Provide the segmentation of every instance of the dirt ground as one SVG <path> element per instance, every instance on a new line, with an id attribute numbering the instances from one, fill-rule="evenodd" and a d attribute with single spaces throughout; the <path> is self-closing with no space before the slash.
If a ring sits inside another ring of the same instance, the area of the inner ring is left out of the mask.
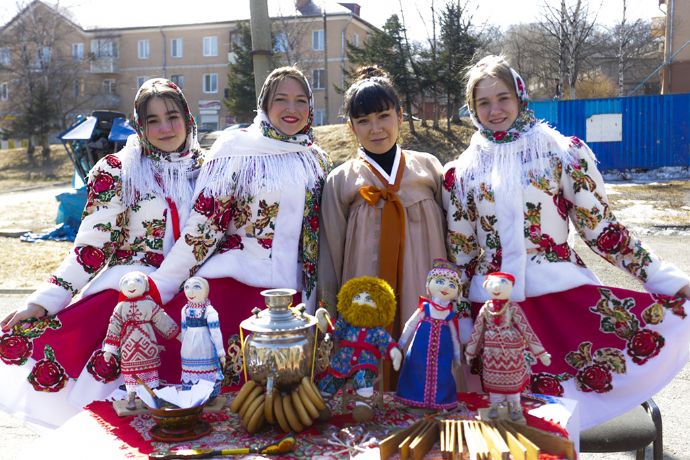
<path id="1" fill-rule="evenodd" d="M 641 228 L 644 233 L 666 230 L 690 230 L 690 181 L 673 180 L 665 182 L 656 182 L 644 184 L 629 183 L 609 184 L 607 188 L 612 208 L 617 217 L 628 225 Z"/>
<path id="2" fill-rule="evenodd" d="M 32 162 L 23 149 L 0 150 L 0 193 L 16 191 L 43 185 L 49 186 L 58 183 L 67 183 L 72 179 L 73 167 L 63 146 L 54 144 L 51 148 L 50 160 L 45 161 L 40 153 L 35 153 Z"/>

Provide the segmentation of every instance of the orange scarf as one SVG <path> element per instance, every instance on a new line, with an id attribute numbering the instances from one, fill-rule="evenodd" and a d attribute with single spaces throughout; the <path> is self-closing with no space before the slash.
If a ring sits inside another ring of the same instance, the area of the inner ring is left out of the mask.
<path id="1" fill-rule="evenodd" d="M 379 246 L 379 277 L 387 281 L 397 294 L 401 292 L 402 281 L 405 231 L 405 210 L 397 194 L 405 167 L 405 158 L 402 150 L 394 184 L 389 184 L 379 171 L 364 159 L 365 164 L 374 173 L 384 186 L 378 187 L 372 185 L 360 187 L 359 193 L 369 206 L 375 206 L 381 199 L 385 200 L 382 211 L 381 226 L 381 234 Z"/>

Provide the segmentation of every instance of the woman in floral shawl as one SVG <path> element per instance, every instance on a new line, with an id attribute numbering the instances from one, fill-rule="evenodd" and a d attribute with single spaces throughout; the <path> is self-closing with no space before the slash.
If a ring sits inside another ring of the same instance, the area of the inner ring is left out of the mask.
<path id="1" fill-rule="evenodd" d="M 109 317 L 117 303 L 119 281 L 124 274 L 134 271 L 152 272 L 159 266 L 176 239 L 191 207 L 195 179 L 201 166 L 202 156 L 198 145 L 196 124 L 181 90 L 169 80 L 157 78 L 145 81 L 134 98 L 134 124 L 137 134 L 130 136 L 125 147 L 117 153 L 105 156 L 90 170 L 87 187 L 87 202 L 74 246 L 55 273 L 28 298 L 26 305 L 3 320 L 0 341 L 0 380 L 4 383 L 0 396 L 0 407 L 35 422 L 54 426 L 59 425 L 87 403 L 107 396 L 122 383 L 118 366 L 104 361 L 101 346 L 106 333 Z M 78 294 L 81 299 L 73 303 L 72 297 Z"/>
<path id="2" fill-rule="evenodd" d="M 467 100 L 477 130 L 468 148 L 458 159 L 446 165 L 444 200 L 448 223 L 447 254 L 461 268 L 460 306 L 477 311 L 490 295 L 481 287 L 486 274 L 497 271 L 512 273 L 516 278 L 511 300 L 518 301 L 552 359 L 550 367 L 533 366 L 530 390 L 578 400 L 583 430 L 621 414 L 657 393 L 687 363 L 690 324 L 685 312 L 690 291 L 689 278 L 673 266 L 658 259 L 616 219 L 609 208 L 604 183 L 591 150 L 581 139 L 564 136 L 535 117 L 529 106 L 524 81 L 501 57 L 489 56 L 478 62 L 468 73 Z M 570 223 L 593 251 L 638 279 L 650 294 L 603 286 L 567 243 Z"/>
<path id="3" fill-rule="evenodd" d="M 257 114 L 252 125 L 245 129 L 226 131 L 214 144 L 208 154 L 196 187 L 193 209 L 180 239 L 162 265 L 152 276 L 165 301 L 177 295 L 165 308 L 171 312 L 180 310 L 186 302 L 184 294 L 178 292 L 183 282 L 192 275 L 204 277 L 209 281 L 210 293 L 209 299 L 218 311 L 222 334 L 226 338 L 238 333 L 239 323 L 251 315 L 251 309 L 265 305 L 260 292 L 267 288 L 291 288 L 301 292 L 301 297 L 313 311 L 315 295 L 316 267 L 318 252 L 318 209 L 323 181 L 328 172 L 329 158 L 314 142 L 312 130 L 313 112 L 313 97 L 307 80 L 299 70 L 293 67 L 283 67 L 274 70 L 267 78 L 259 95 Z"/>

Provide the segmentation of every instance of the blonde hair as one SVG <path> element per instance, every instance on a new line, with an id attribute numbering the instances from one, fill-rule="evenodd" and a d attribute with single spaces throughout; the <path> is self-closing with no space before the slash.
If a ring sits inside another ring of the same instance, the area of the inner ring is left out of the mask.
<path id="1" fill-rule="evenodd" d="M 497 78 L 505 84 L 508 88 L 512 88 L 516 91 L 512 72 L 510 66 L 504 57 L 500 55 L 488 55 L 480 60 L 467 71 L 466 76 L 467 81 L 465 95 L 466 93 L 466 101 L 471 110 L 476 114 L 476 108 L 474 98 L 474 92 L 479 82 L 488 77 Z"/>
<path id="2" fill-rule="evenodd" d="M 338 294 L 338 301 L 337 310 L 344 320 L 356 327 L 385 327 L 392 323 L 395 316 L 396 306 L 395 293 L 389 284 L 384 280 L 375 277 L 367 276 L 363 276 L 351 279 L 342 286 Z M 376 309 L 358 307 L 353 305 L 353 297 L 362 292 L 366 292 L 370 294 L 377 307 Z"/>
<path id="3" fill-rule="evenodd" d="M 271 100 L 272 100 L 279 84 L 287 78 L 292 78 L 299 82 L 309 99 L 311 104 L 311 93 L 309 84 L 304 74 L 295 66 L 284 66 L 273 70 L 267 77 L 261 89 L 258 99 L 258 107 L 265 112 L 268 113 Z"/>

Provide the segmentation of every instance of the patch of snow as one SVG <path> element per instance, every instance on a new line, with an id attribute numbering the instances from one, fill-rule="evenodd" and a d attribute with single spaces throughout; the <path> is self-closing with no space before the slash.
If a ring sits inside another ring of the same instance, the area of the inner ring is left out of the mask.
<path id="1" fill-rule="evenodd" d="M 632 169 L 618 170 L 607 170 L 602 172 L 604 180 L 608 182 L 625 181 L 630 181 L 646 183 L 657 181 L 680 180 L 685 179 L 690 180 L 690 167 L 684 166 L 671 166 L 667 167 L 663 167 L 651 170 Z"/>

